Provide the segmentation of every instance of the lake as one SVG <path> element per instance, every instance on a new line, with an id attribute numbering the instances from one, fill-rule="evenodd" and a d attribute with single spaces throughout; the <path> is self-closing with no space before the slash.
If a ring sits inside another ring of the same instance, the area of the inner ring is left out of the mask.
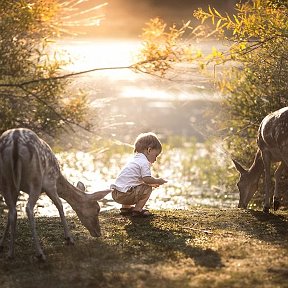
<path id="1" fill-rule="evenodd" d="M 193 136 L 203 140 L 210 136 L 211 131 L 205 132 L 207 125 L 211 124 L 214 120 L 211 115 L 206 114 L 211 111 L 219 113 L 218 101 L 220 96 L 218 91 L 208 79 L 206 74 L 201 75 L 197 69 L 192 66 L 182 66 L 169 77 L 173 78 L 168 80 L 127 69 L 104 70 L 92 72 L 75 77 L 70 89 L 74 91 L 80 88 L 85 88 L 89 96 L 90 106 L 96 113 L 91 113 L 91 118 L 95 117 L 94 123 L 101 121 L 98 132 L 103 135 L 123 141 L 130 141 L 134 139 L 136 135 L 143 131 L 152 130 L 159 133 L 176 135 Z M 73 62 L 65 68 L 68 72 L 76 72 L 89 70 L 97 68 L 127 67 L 136 62 L 141 46 L 140 40 L 130 39 L 125 40 L 97 39 L 86 39 L 79 41 L 71 40 L 57 42 L 56 47 L 67 52 L 66 58 L 69 54 Z M 217 43 L 206 42 L 200 46 L 207 54 L 215 45 L 218 49 L 221 45 Z"/>

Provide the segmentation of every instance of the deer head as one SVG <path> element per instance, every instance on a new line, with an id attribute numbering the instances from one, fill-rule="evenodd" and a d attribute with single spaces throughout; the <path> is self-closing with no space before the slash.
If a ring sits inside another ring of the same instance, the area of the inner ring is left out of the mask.
<path id="1" fill-rule="evenodd" d="M 59 196 L 68 202 L 77 215 L 82 224 L 87 228 L 91 236 L 96 237 L 101 236 L 100 226 L 98 216 L 100 211 L 100 207 L 98 201 L 106 196 L 106 195 L 112 191 L 110 189 L 102 191 L 95 192 L 90 194 L 84 192 L 86 188 L 84 184 L 78 181 L 77 188 L 71 184 L 61 175 L 58 179 L 57 184 L 57 189 Z"/>
<path id="2" fill-rule="evenodd" d="M 253 163 L 250 169 L 248 170 L 244 169 L 241 165 L 240 163 L 233 159 L 232 160 L 233 162 L 240 175 L 237 185 L 239 192 L 239 199 L 238 208 L 242 208 L 246 209 L 250 200 L 251 200 L 253 196 L 258 188 L 258 184 L 261 173 L 259 174 L 258 170 L 254 168 Z"/>

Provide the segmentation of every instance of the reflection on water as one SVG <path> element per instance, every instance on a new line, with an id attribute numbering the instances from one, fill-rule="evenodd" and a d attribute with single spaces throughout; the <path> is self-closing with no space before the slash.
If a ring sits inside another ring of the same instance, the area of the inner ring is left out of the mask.
<path id="1" fill-rule="evenodd" d="M 99 126 L 99 133 L 108 137 L 131 143 L 139 132 L 151 130 L 166 135 L 174 135 L 195 136 L 203 142 L 203 137 L 209 137 L 212 130 L 208 131 L 206 125 L 214 116 L 207 116 L 206 110 L 213 108 L 219 112 L 216 102 L 219 100 L 219 95 L 213 84 L 209 82 L 206 74 L 202 74 L 192 65 L 178 65 L 176 70 L 169 73 L 170 81 L 128 69 L 110 70 L 101 70 L 80 75 L 73 78 L 70 88 L 73 94 L 79 89 L 85 89 L 89 96 L 91 111 L 91 120 Z M 71 40 L 64 40 L 56 43 L 55 47 L 66 50 L 74 62 L 65 68 L 70 72 L 77 72 L 94 68 L 117 67 L 125 67 L 137 62 L 136 56 L 139 52 L 141 44 L 139 39 L 112 40 L 108 39 L 82 39 L 81 41 Z M 213 46 L 218 46 L 222 44 L 209 42 L 199 44 L 195 43 L 192 45 L 201 45 L 201 49 L 210 53 Z"/>
<path id="2" fill-rule="evenodd" d="M 183 172 L 184 166 L 187 159 L 186 151 L 182 151 L 182 149 L 172 149 L 161 156 L 159 162 L 155 168 L 154 175 L 156 175 L 156 169 L 162 177 L 168 180 L 168 183 L 154 190 L 147 204 L 148 208 L 153 209 L 189 209 L 198 206 L 231 207 L 235 207 L 237 203 L 237 195 L 233 193 L 229 193 L 220 187 L 209 188 L 204 182 L 202 187 L 197 180 L 197 171 L 193 167 L 187 172 Z M 114 154 L 112 158 L 107 161 L 101 161 L 101 155 L 96 156 L 91 153 L 79 152 L 68 152 L 58 153 L 57 157 L 62 164 L 62 169 L 63 173 L 68 180 L 75 185 L 79 180 L 85 183 L 87 187 L 88 193 L 109 188 L 110 185 L 116 177 L 120 170 L 127 161 L 131 154 Z M 36 205 L 35 214 L 43 216 L 58 216 L 58 211 L 51 201 L 46 195 L 42 194 Z M 120 208 L 120 205 L 114 202 L 110 194 L 99 202 L 102 211 L 111 209 Z M 21 218 L 25 213 L 25 207 L 27 198 L 27 194 L 21 193 L 17 206 Z M 75 213 L 63 199 L 63 204 L 67 215 Z"/>

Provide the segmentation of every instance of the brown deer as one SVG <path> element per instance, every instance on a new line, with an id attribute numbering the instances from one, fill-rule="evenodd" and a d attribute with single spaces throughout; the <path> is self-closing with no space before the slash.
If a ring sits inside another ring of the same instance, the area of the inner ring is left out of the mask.
<path id="1" fill-rule="evenodd" d="M 280 164 L 276 170 L 274 175 L 275 179 L 275 183 L 273 199 L 274 205 L 274 210 L 278 210 L 280 206 L 279 183 L 281 176 L 288 166 L 288 107 L 285 107 L 266 116 L 262 121 L 259 127 L 257 140 L 257 144 L 259 148 L 255 156 L 254 161 L 249 170 L 244 169 L 236 160 L 233 160 L 236 168 L 240 173 L 240 178 L 237 184 L 240 194 L 240 198 L 238 206 L 240 208 L 247 208 L 247 206 L 257 189 L 260 177 L 264 171 L 265 178 L 264 183 L 265 187 L 264 188 L 265 194 L 263 211 L 268 213 L 271 205 L 271 197 L 270 192 L 272 187 L 271 174 L 271 162 L 280 162 Z"/>
<path id="2" fill-rule="evenodd" d="M 16 204 L 20 191 L 27 192 L 29 196 L 26 208 L 26 212 L 31 226 L 37 257 L 42 260 L 46 259 L 42 249 L 38 238 L 33 210 L 41 192 L 45 192 L 53 202 L 57 208 L 64 228 L 64 236 L 68 244 L 73 244 L 74 242 L 67 224 L 61 201 L 59 196 L 67 201 L 78 216 L 83 225 L 87 228 L 92 236 L 100 236 L 100 229 L 98 217 L 100 209 L 97 199 L 99 200 L 108 194 L 110 190 L 101 191 L 90 194 L 86 193 L 69 183 L 61 173 L 58 162 L 56 158 L 48 144 L 37 136 L 34 132 L 28 129 L 21 128 L 9 130 L 3 133 L 0 138 L 0 190 L 8 208 L 8 215 L 7 224 L 0 243 L 0 249 L 3 250 L 3 245 L 7 235 L 10 231 L 10 239 L 8 257 L 13 259 L 17 216 Z"/>

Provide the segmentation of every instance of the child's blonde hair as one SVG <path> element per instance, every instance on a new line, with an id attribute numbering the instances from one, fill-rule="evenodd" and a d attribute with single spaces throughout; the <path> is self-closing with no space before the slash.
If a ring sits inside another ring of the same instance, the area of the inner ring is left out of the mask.
<path id="1" fill-rule="evenodd" d="M 154 133 L 150 132 L 146 133 L 141 133 L 136 139 L 134 145 L 134 150 L 135 154 L 136 152 L 140 153 L 144 151 L 149 148 L 159 150 L 161 153 L 162 149 L 162 146 L 160 141 Z"/>

